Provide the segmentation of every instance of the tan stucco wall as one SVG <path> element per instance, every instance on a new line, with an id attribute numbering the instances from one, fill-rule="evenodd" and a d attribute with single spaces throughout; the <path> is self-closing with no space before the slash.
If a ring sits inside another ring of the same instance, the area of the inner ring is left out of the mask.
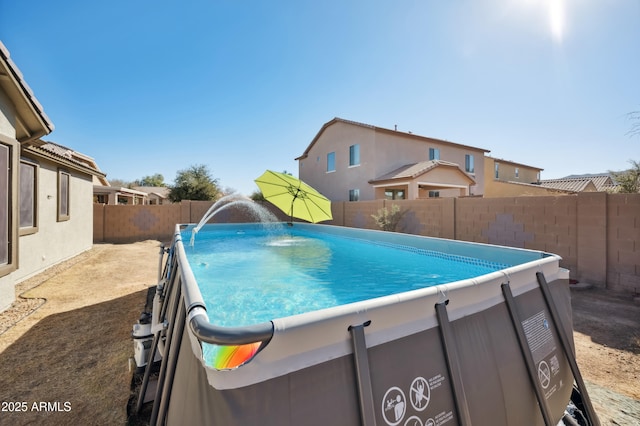
<path id="1" fill-rule="evenodd" d="M 429 160 L 429 148 L 440 148 L 440 160 L 457 163 L 464 171 L 465 161 L 465 154 L 473 154 L 475 164 L 475 172 L 473 176 L 477 183 L 472 189 L 472 194 L 479 194 L 484 183 L 484 151 L 452 146 L 433 140 L 418 140 L 399 133 L 376 131 L 372 128 L 346 123 L 338 121 L 325 129 L 316 142 L 309 151 L 307 158 L 299 160 L 299 177 L 333 201 L 348 201 L 350 189 L 360 189 L 360 200 L 372 200 L 376 198 L 376 192 L 368 182 L 407 164 Z M 360 144 L 360 166 L 349 167 L 349 147 L 355 144 Z M 331 152 L 335 152 L 336 171 L 327 173 L 327 155 Z"/>
<path id="2" fill-rule="evenodd" d="M 13 106 L 3 91 L 0 91 L 0 134 L 4 135 L 13 139 L 15 139 L 16 134 L 15 129 L 15 110 Z"/>
<path id="3" fill-rule="evenodd" d="M 93 243 L 93 205 L 92 200 L 93 186 L 91 176 L 70 171 L 70 219 L 65 221 L 57 222 L 57 184 L 58 167 L 55 163 L 39 160 L 38 189 L 38 230 L 35 234 L 25 235 L 20 237 L 18 270 L 10 275 L 16 283 L 64 260 L 72 257 L 91 248 Z"/>
<path id="4" fill-rule="evenodd" d="M 506 181 L 510 181 L 522 183 L 533 183 L 538 181 L 538 177 L 539 169 L 520 164 L 513 163 L 506 160 L 497 159 L 486 155 L 485 160 L 485 175 L 492 180 L 495 180 L 495 164 L 499 164 L 499 176 L 497 180 Z M 516 168 L 519 171 L 516 177 Z"/>
<path id="5" fill-rule="evenodd" d="M 538 181 L 538 169 L 515 164 L 487 156 L 484 163 L 485 187 L 484 197 L 491 197 L 531 196 L 543 196 L 547 195 L 551 196 L 569 194 L 565 191 L 560 191 L 548 188 L 520 185 L 509 183 L 512 182 L 529 184 Z M 499 178 L 495 179 L 495 164 L 499 163 Z M 515 176 L 515 168 L 519 170 L 518 177 Z"/>
<path id="6" fill-rule="evenodd" d="M 15 110 L 3 91 L 0 91 L 0 135 L 4 136 L 5 139 L 15 140 L 15 135 L 16 135 L 14 126 L 15 118 Z M 14 283 L 11 274 L 0 277 L 0 312 L 7 308 L 15 300 Z"/>
<path id="7" fill-rule="evenodd" d="M 349 199 L 349 189 L 360 189 L 360 200 L 374 199 L 374 190 L 367 182 L 374 177 L 376 172 L 375 155 L 374 157 L 375 144 L 374 131 L 342 122 L 338 122 L 326 128 L 317 143 L 309 150 L 307 158 L 299 161 L 299 177 L 330 199 L 343 201 Z M 355 144 L 360 144 L 360 166 L 349 167 L 349 147 Z M 327 155 L 331 152 L 335 152 L 335 172 L 327 172 Z"/>
<path id="8" fill-rule="evenodd" d="M 375 177 L 388 173 L 404 165 L 429 160 L 429 148 L 436 148 L 440 150 L 440 160 L 456 163 L 464 171 L 466 154 L 474 155 L 474 165 L 475 173 L 471 175 L 477 183 L 471 187 L 471 195 L 481 195 L 484 184 L 484 153 L 481 149 L 475 150 L 464 147 L 459 147 L 442 143 L 436 140 L 421 140 L 407 139 L 400 134 L 396 136 L 392 133 L 376 132 L 375 159 L 377 166 Z"/>

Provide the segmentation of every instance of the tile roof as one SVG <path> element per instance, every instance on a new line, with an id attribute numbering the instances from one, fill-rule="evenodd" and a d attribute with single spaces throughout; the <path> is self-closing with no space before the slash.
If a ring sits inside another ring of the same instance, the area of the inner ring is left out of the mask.
<path id="1" fill-rule="evenodd" d="M 55 143 L 41 140 L 38 140 L 32 145 L 25 147 L 25 151 L 40 155 L 59 162 L 68 166 L 73 167 L 86 173 L 97 176 L 102 177 L 106 176 L 98 167 L 92 158 L 71 149 Z"/>
<path id="2" fill-rule="evenodd" d="M 568 177 L 567 178 L 544 180 L 540 180 L 540 186 L 549 188 L 567 190 L 577 192 L 582 192 L 586 190 L 597 191 L 605 191 L 614 187 L 614 183 L 609 175 L 592 175 L 588 176 Z"/>
<path id="3" fill-rule="evenodd" d="M 517 166 L 528 167 L 526 168 L 534 169 L 539 171 L 543 171 L 544 169 L 533 166 L 528 165 L 521 163 L 516 162 L 495 157 L 490 157 L 492 156 L 485 155 L 485 158 L 493 160 L 498 163 L 505 163 Z"/>
<path id="4" fill-rule="evenodd" d="M 440 160 L 429 160 L 405 165 L 388 173 L 369 181 L 371 183 L 390 180 L 407 179 L 413 179 L 426 173 L 440 166 L 447 167 L 452 167 L 464 174 L 458 165 L 459 164 Z M 468 178 L 473 181 L 471 177 Z"/>
<path id="5" fill-rule="evenodd" d="M 144 192 L 148 194 L 154 194 L 162 198 L 168 198 L 168 193 L 169 195 L 170 189 L 167 187 L 138 186 L 134 186 L 133 189 Z"/>

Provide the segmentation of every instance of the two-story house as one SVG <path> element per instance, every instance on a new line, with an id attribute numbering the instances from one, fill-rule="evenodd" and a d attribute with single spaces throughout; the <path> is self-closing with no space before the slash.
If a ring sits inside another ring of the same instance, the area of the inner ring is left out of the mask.
<path id="1" fill-rule="evenodd" d="M 453 197 L 483 194 L 485 179 L 484 156 L 489 150 L 422 136 L 411 133 L 388 129 L 342 119 L 335 118 L 323 125 L 302 155 L 295 159 L 299 162 L 299 177 L 333 201 L 352 201 L 380 199 L 413 199 L 435 197 Z"/>

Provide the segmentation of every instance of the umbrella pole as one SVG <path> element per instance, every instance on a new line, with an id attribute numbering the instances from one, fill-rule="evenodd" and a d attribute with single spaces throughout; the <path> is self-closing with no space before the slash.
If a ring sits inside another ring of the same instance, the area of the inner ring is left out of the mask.
<path id="1" fill-rule="evenodd" d="M 293 226 L 293 222 L 294 204 L 295 202 L 298 197 L 299 192 L 300 194 L 300 189 L 301 183 L 300 181 L 296 190 L 295 196 L 294 194 L 291 204 L 290 220 L 289 225 L 289 226 Z"/>
<path id="2" fill-rule="evenodd" d="M 290 216 L 290 222 L 289 220 L 288 224 L 291 228 L 293 225 L 293 203 L 295 200 L 295 196 L 294 198 L 291 205 Z"/>

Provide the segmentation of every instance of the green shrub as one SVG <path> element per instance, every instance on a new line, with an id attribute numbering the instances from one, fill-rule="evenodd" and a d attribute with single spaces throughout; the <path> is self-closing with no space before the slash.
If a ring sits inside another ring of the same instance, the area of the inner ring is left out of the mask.
<path id="1" fill-rule="evenodd" d="M 405 212 L 401 211 L 399 206 L 393 203 L 389 212 L 386 207 L 378 210 L 377 214 L 373 214 L 371 215 L 374 220 L 381 230 L 386 231 L 390 231 L 395 232 L 397 227 L 403 216 Z"/>

